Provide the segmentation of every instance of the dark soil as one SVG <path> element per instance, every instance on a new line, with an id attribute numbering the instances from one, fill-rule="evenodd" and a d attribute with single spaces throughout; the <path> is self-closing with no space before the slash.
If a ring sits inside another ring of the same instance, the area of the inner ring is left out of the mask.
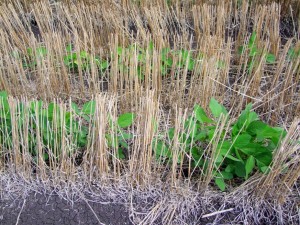
<path id="1" fill-rule="evenodd" d="M 10 225 L 14 224 L 23 225 L 78 225 L 82 224 L 87 225 L 99 224 L 114 225 L 125 225 L 134 224 L 129 220 L 129 215 L 124 205 L 113 203 L 105 204 L 95 203 L 90 201 L 87 203 L 86 201 L 82 200 L 75 202 L 73 206 L 69 204 L 66 200 L 62 199 L 57 195 L 47 195 L 32 193 L 24 199 L 10 200 L 6 200 L 0 199 L 0 225 Z"/>

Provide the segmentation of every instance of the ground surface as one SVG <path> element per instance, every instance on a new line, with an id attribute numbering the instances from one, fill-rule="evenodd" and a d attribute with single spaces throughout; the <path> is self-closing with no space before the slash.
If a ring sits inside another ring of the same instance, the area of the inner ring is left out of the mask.
<path id="1" fill-rule="evenodd" d="M 66 200 L 62 199 L 57 195 L 48 195 L 31 193 L 26 198 L 15 200 L 0 200 L 0 225 L 10 225 L 14 224 L 23 225 L 38 225 L 42 224 L 47 225 L 76 225 L 85 224 L 89 225 L 98 224 L 127 225 L 132 224 L 129 219 L 129 213 L 127 212 L 125 207 L 119 204 L 112 203 L 104 204 L 89 202 L 82 200 L 75 202 L 73 206 L 69 204 Z"/>

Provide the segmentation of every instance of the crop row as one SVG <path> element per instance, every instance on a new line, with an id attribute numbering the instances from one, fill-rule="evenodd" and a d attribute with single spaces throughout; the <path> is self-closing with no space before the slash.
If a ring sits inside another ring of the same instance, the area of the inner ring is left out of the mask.
<path id="1" fill-rule="evenodd" d="M 107 70 L 108 70 L 114 58 L 114 54 L 112 52 L 110 59 L 104 59 L 99 56 L 94 56 L 90 54 L 85 49 L 75 53 L 73 44 L 66 45 L 66 55 L 63 56 L 63 64 L 71 71 L 78 72 L 78 70 L 87 71 L 91 69 L 93 63 L 96 65 L 101 75 Z M 162 48 L 160 52 L 160 73 L 164 76 L 169 74 L 174 65 L 177 70 L 186 69 L 191 72 L 195 69 L 195 65 L 197 61 L 201 61 L 205 57 L 206 57 L 204 53 L 200 52 L 195 57 L 192 52 L 186 49 L 176 50 L 168 48 Z M 124 72 L 125 70 L 129 70 L 129 66 L 124 64 L 124 57 L 127 55 L 133 55 L 137 60 L 137 74 L 142 81 L 144 78 L 144 73 L 146 68 L 147 56 L 153 57 L 154 46 L 152 41 L 145 49 L 135 44 L 133 44 L 125 48 L 121 47 L 117 48 L 116 53 L 118 60 L 118 67 L 119 71 Z M 267 64 L 273 64 L 277 61 L 275 55 L 259 48 L 256 44 L 256 32 L 253 32 L 249 39 L 248 43 L 238 48 L 238 56 L 247 53 L 249 56 L 247 62 L 244 66 L 250 74 L 254 67 L 256 67 L 259 62 L 256 57 L 263 54 Z M 12 53 L 16 60 L 21 60 L 24 69 L 33 69 L 48 55 L 48 51 L 46 47 L 40 46 L 35 49 L 27 48 L 27 54 L 24 55 L 17 51 Z M 296 50 L 292 45 L 288 52 L 288 61 L 300 56 L 300 49 Z M 216 68 L 221 69 L 225 67 L 225 62 L 221 60 L 216 61 Z M 175 62 L 174 59 L 178 59 Z"/>
<path id="2" fill-rule="evenodd" d="M 184 123 L 184 129 L 178 133 L 175 126 L 163 132 L 157 132 L 152 141 L 152 149 L 157 162 L 168 165 L 176 158 L 178 164 L 190 165 L 190 177 L 196 170 L 204 174 L 211 170 L 216 184 L 221 190 L 225 190 L 226 184 L 225 180 L 232 180 L 237 179 L 247 180 L 254 172 L 267 173 L 272 163 L 272 156 L 287 133 L 283 128 L 270 126 L 260 120 L 258 115 L 252 109 L 252 104 L 248 104 L 236 120 L 231 120 L 230 115 L 225 107 L 212 98 L 209 104 L 210 117 L 201 106 L 195 105 L 193 112 Z M 87 149 L 95 122 L 98 119 L 96 101 L 92 100 L 80 107 L 72 101 L 68 109 L 56 103 L 45 104 L 41 101 L 31 101 L 26 104 L 19 102 L 16 106 L 12 105 L 6 92 L 0 92 L 0 141 L 1 157 L 10 153 L 11 149 L 15 148 L 14 136 L 27 140 L 26 144 L 18 147 L 21 153 L 29 152 L 33 160 L 37 163 L 42 153 L 42 159 L 46 162 L 51 158 L 59 160 L 62 154 L 59 150 L 63 143 L 63 139 L 67 139 L 69 155 L 74 154 L 80 149 Z M 115 157 L 121 160 L 127 160 L 131 150 L 131 145 L 136 137 L 130 130 L 134 126 L 136 114 L 130 112 L 119 115 L 115 120 L 108 114 L 107 123 L 102 126 L 107 127 L 105 135 L 105 142 L 108 149 L 117 149 Z M 172 148 L 175 142 L 180 146 L 185 146 L 180 154 Z M 208 150 L 211 145 L 215 145 L 213 159 L 209 157 Z M 38 150 L 38 146 L 41 141 L 43 150 L 41 154 Z M 156 129 L 158 130 L 158 123 L 154 121 Z M 14 128 L 17 123 L 17 132 Z"/>

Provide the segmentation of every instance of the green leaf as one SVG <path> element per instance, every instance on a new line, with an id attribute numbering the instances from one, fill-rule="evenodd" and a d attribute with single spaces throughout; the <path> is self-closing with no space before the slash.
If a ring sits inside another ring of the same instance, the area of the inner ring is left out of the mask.
<path id="1" fill-rule="evenodd" d="M 120 57 L 121 56 L 123 52 L 123 48 L 122 47 L 118 47 L 117 49 L 117 53 Z"/>
<path id="2" fill-rule="evenodd" d="M 32 112 L 36 112 L 36 107 L 37 109 L 39 114 L 41 114 L 42 109 L 43 105 L 43 103 L 40 99 L 39 101 L 32 101 L 30 105 Z"/>
<path id="3" fill-rule="evenodd" d="M 249 114 L 252 107 L 252 103 L 251 103 L 246 106 L 246 107 L 241 113 L 237 121 L 237 123 L 238 129 L 242 129 L 243 125 L 244 127 L 244 129 L 248 127 L 246 126 L 250 123 L 249 120 Z"/>
<path id="4" fill-rule="evenodd" d="M 193 59 L 190 59 L 188 63 L 188 69 L 189 71 L 193 71 L 194 70 L 195 62 Z"/>
<path id="5" fill-rule="evenodd" d="M 249 44 L 248 44 L 250 48 L 255 44 L 256 36 L 257 38 L 257 33 L 254 31 L 250 37 L 249 42 Z"/>
<path id="6" fill-rule="evenodd" d="M 77 55 L 76 53 L 71 53 L 73 54 L 70 54 L 66 56 L 64 56 L 64 63 L 67 67 L 72 68 L 76 68 L 78 66 Z"/>
<path id="7" fill-rule="evenodd" d="M 247 180 L 250 173 L 251 173 L 255 166 L 255 158 L 252 156 L 250 156 L 246 161 L 245 168 L 246 174 L 245 179 Z"/>
<path id="8" fill-rule="evenodd" d="M 230 172 L 222 171 L 218 174 L 218 178 L 223 178 L 224 180 L 228 180 L 233 179 L 233 174 Z"/>
<path id="9" fill-rule="evenodd" d="M 41 56 L 40 57 L 48 55 L 47 54 L 47 49 L 44 47 L 39 47 L 36 49 L 37 55 L 37 56 Z"/>
<path id="10" fill-rule="evenodd" d="M 197 120 L 201 123 L 213 123 L 214 121 L 209 118 L 206 114 L 203 108 L 196 104 L 194 108 L 194 112 Z"/>
<path id="11" fill-rule="evenodd" d="M 126 141 L 120 141 L 118 138 L 119 144 L 119 146 L 123 147 L 124 149 L 128 149 L 129 146 L 128 145 Z"/>
<path id="12" fill-rule="evenodd" d="M 154 48 L 154 44 L 153 41 L 150 41 L 148 46 L 148 50 L 151 52 L 152 52 Z"/>
<path id="13" fill-rule="evenodd" d="M 133 135 L 129 133 L 122 131 L 120 133 L 120 137 L 124 140 L 132 139 L 133 137 Z"/>
<path id="14" fill-rule="evenodd" d="M 136 114 L 130 113 L 123 113 L 125 114 L 121 114 L 118 119 L 117 122 L 118 124 L 121 128 L 125 128 L 131 125 L 132 125 L 133 122 L 136 116 L 134 115 Z"/>
<path id="15" fill-rule="evenodd" d="M 213 138 L 215 134 L 216 130 L 216 126 L 208 126 L 210 127 L 206 127 L 208 128 L 208 133 L 207 131 L 208 137 L 208 139 L 211 141 Z"/>
<path id="16" fill-rule="evenodd" d="M 78 105 L 76 103 L 72 102 L 71 105 L 72 110 L 77 114 L 80 114 L 80 111 Z"/>
<path id="17" fill-rule="evenodd" d="M 162 66 L 160 67 L 161 73 L 164 77 L 168 72 L 168 68 L 166 66 Z"/>
<path id="18" fill-rule="evenodd" d="M 31 48 L 27 48 L 27 53 L 29 56 L 33 56 L 33 49 Z"/>
<path id="19" fill-rule="evenodd" d="M 182 51 L 178 51 L 180 52 L 179 55 L 180 56 L 182 61 L 184 61 L 188 60 L 189 56 L 189 51 L 185 50 L 180 50 Z"/>
<path id="20" fill-rule="evenodd" d="M 54 116 L 55 115 L 53 115 L 55 111 L 56 115 L 58 115 L 58 119 L 60 117 L 59 112 L 60 109 L 59 109 L 58 105 L 54 104 L 56 103 L 50 103 L 48 106 L 47 110 L 48 118 L 46 119 L 51 120 L 52 120 Z"/>
<path id="21" fill-rule="evenodd" d="M 243 46 L 239 46 L 238 48 L 238 52 L 240 55 L 244 53 L 245 51 L 245 47 Z"/>
<path id="22" fill-rule="evenodd" d="M 295 48 L 293 47 L 289 49 L 287 55 L 289 60 L 290 60 L 294 59 L 296 55 L 295 50 Z"/>
<path id="23" fill-rule="evenodd" d="M 223 163 L 223 157 L 220 155 L 219 155 L 215 157 L 214 162 L 216 166 L 219 166 L 222 161 Z"/>
<path id="24" fill-rule="evenodd" d="M 241 162 L 241 160 L 229 154 L 225 156 L 227 157 L 225 158 L 227 158 L 236 162 Z"/>
<path id="25" fill-rule="evenodd" d="M 252 138 L 252 136 L 248 134 L 241 134 L 239 135 L 238 135 L 233 144 L 233 145 L 235 148 L 239 148 L 239 149 L 244 147 L 248 145 L 250 142 Z"/>
<path id="26" fill-rule="evenodd" d="M 207 137 L 207 132 L 206 131 L 202 131 L 196 134 L 195 135 L 194 140 L 197 141 L 204 141 Z"/>
<path id="27" fill-rule="evenodd" d="M 235 167 L 234 171 L 237 176 L 241 178 L 244 178 L 246 174 L 245 166 L 244 163 L 240 162 L 235 162 L 234 165 Z"/>
<path id="28" fill-rule="evenodd" d="M 235 168 L 234 164 L 228 164 L 225 169 L 225 172 L 231 173 L 234 172 Z"/>
<path id="29" fill-rule="evenodd" d="M 276 146 L 280 140 L 281 135 L 283 138 L 285 135 L 285 133 L 281 130 L 277 130 L 269 126 L 261 121 L 252 121 L 254 122 L 250 123 L 247 129 L 247 132 L 252 135 L 257 137 L 257 141 L 261 142 L 266 139 L 271 139 L 274 143 Z"/>
<path id="30" fill-rule="evenodd" d="M 265 151 L 265 152 L 258 153 L 254 155 L 255 159 L 261 163 L 266 166 L 269 166 L 271 164 L 272 160 L 272 153 L 270 152 Z"/>
<path id="31" fill-rule="evenodd" d="M 276 58 L 274 54 L 268 53 L 266 56 L 266 62 L 271 64 L 275 63 L 276 59 Z"/>
<path id="32" fill-rule="evenodd" d="M 93 99 L 92 101 L 90 101 L 84 104 L 81 112 L 84 114 L 89 115 L 93 115 L 95 112 L 96 103 Z"/>
<path id="33" fill-rule="evenodd" d="M 266 174 L 270 171 L 270 167 L 268 166 L 259 166 L 259 168 L 262 173 Z"/>
<path id="34" fill-rule="evenodd" d="M 125 159 L 125 156 L 122 149 L 120 148 L 119 147 L 117 154 L 116 158 L 117 157 L 119 159 Z"/>
<path id="35" fill-rule="evenodd" d="M 80 57 L 84 59 L 87 58 L 88 58 L 88 53 L 85 51 L 81 51 L 80 53 Z"/>
<path id="36" fill-rule="evenodd" d="M 8 95 L 6 91 L 1 91 L 0 94 L 0 98 L 7 99 Z"/>
<path id="37" fill-rule="evenodd" d="M 220 114 L 224 114 L 225 117 L 228 113 L 226 109 L 223 105 L 219 104 L 215 98 L 212 98 L 209 104 L 209 107 L 211 111 L 214 116 L 214 117 L 218 118 L 222 115 Z"/>
<path id="38" fill-rule="evenodd" d="M 223 178 L 216 178 L 215 180 L 215 184 L 218 186 L 221 191 L 225 191 L 226 185 Z"/>
<path id="39" fill-rule="evenodd" d="M 66 47 L 66 51 L 70 53 L 71 51 L 72 53 L 72 44 L 68 44 Z"/>
<path id="40" fill-rule="evenodd" d="M 247 69 L 248 73 L 252 73 L 253 70 L 255 66 L 255 61 L 252 59 L 250 63 L 248 64 Z"/>
<path id="41" fill-rule="evenodd" d="M 170 50 L 170 48 L 163 48 L 161 51 L 161 58 L 163 61 L 167 60 L 167 54 L 169 54 Z"/>
<path id="42" fill-rule="evenodd" d="M 250 123 L 246 131 L 250 134 L 252 135 L 256 135 L 263 132 L 266 128 L 268 125 L 264 123 L 261 121 L 254 121 Z"/>
<path id="43" fill-rule="evenodd" d="M 156 145 L 155 151 L 155 155 L 156 159 L 165 158 L 170 158 L 171 156 L 171 151 L 167 148 L 166 144 L 162 141 L 158 141 Z"/>
<path id="44" fill-rule="evenodd" d="M 249 56 L 253 57 L 258 54 L 258 50 L 256 46 L 254 44 L 250 49 L 250 51 Z"/>
<path id="45" fill-rule="evenodd" d="M 300 56 L 300 49 L 296 50 L 295 47 L 291 47 L 289 50 L 287 55 L 289 60 L 295 59 L 296 58 Z"/>
<path id="46" fill-rule="evenodd" d="M 201 158 L 201 154 L 199 154 L 199 152 L 198 148 L 194 147 L 191 149 L 191 153 L 194 160 L 197 161 Z"/>
<path id="47" fill-rule="evenodd" d="M 46 161 L 49 159 L 49 155 L 47 153 L 43 153 L 43 160 Z"/>
<path id="48" fill-rule="evenodd" d="M 173 65 L 173 61 L 172 58 L 168 58 L 165 62 L 165 64 L 169 67 L 171 67 Z"/>
<path id="49" fill-rule="evenodd" d="M 254 121 L 259 120 L 259 118 L 257 114 L 258 113 L 253 112 L 249 112 L 247 123 L 247 127 L 248 125 L 249 124 Z"/>
<path id="50" fill-rule="evenodd" d="M 138 54 L 137 57 L 138 62 L 145 62 L 145 60 L 146 56 L 143 54 Z"/>
<path id="51" fill-rule="evenodd" d="M 174 137 L 175 129 L 176 128 L 170 128 L 168 131 L 168 137 L 170 141 L 172 141 Z"/>
<path id="52" fill-rule="evenodd" d="M 230 142 L 231 141 L 226 140 L 225 141 L 218 143 L 217 152 L 224 156 L 229 153 L 232 147 L 230 146 L 232 146 Z"/>
<path id="53" fill-rule="evenodd" d="M 271 163 L 272 159 L 272 152 L 262 145 L 258 143 L 249 143 L 249 144 L 240 148 L 239 150 L 245 154 L 249 156 L 251 156 L 251 155 L 257 160 L 267 166 Z"/>
<path id="54" fill-rule="evenodd" d="M 77 142 L 78 146 L 82 147 L 86 146 L 88 141 L 87 138 L 87 133 L 84 129 L 83 131 L 83 127 L 81 128 L 82 130 L 78 133 L 76 134 L 78 134 L 77 137 Z"/>

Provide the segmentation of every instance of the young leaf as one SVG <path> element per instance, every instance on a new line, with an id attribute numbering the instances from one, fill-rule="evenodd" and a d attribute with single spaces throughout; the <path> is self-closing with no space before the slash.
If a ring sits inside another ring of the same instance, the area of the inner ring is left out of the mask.
<path id="1" fill-rule="evenodd" d="M 125 159 L 125 156 L 122 149 L 120 148 L 119 147 L 117 154 L 116 158 L 117 157 L 119 159 Z"/>
<path id="2" fill-rule="evenodd" d="M 280 141 L 278 140 L 277 140 L 281 134 L 281 132 L 275 131 L 277 130 L 269 126 L 261 121 L 252 121 L 254 122 L 250 123 L 247 129 L 247 132 L 252 135 L 256 135 L 257 140 L 260 142 L 264 140 L 265 139 L 271 138 L 275 138 L 274 141 Z"/>
<path id="3" fill-rule="evenodd" d="M 148 46 L 148 50 L 151 52 L 152 52 L 154 48 L 154 44 L 153 41 L 150 41 Z"/>
<path id="4" fill-rule="evenodd" d="M 215 184 L 218 186 L 221 191 L 225 191 L 226 185 L 223 178 L 216 178 L 215 180 Z"/>
<path id="5" fill-rule="evenodd" d="M 117 121 L 118 125 L 122 128 L 125 128 L 131 125 L 133 122 L 136 116 L 134 115 L 136 114 L 130 113 L 125 113 L 121 115 L 120 115 Z"/>
<path id="6" fill-rule="evenodd" d="M 252 171 L 254 169 L 255 163 L 255 158 L 252 156 L 250 156 L 246 161 L 245 168 L 246 174 L 245 179 L 247 180 L 249 175 Z"/>
<path id="7" fill-rule="evenodd" d="M 233 174 L 230 172 L 222 171 L 221 170 L 220 175 L 224 180 L 228 180 L 233 179 Z"/>
<path id="8" fill-rule="evenodd" d="M 72 44 L 68 44 L 66 48 L 66 51 L 70 53 L 71 51 L 72 53 Z"/>
<path id="9" fill-rule="evenodd" d="M 252 103 L 251 103 L 246 106 L 246 107 L 241 113 L 237 121 L 237 123 L 238 129 L 242 129 L 243 126 L 245 130 L 246 127 L 247 129 L 247 123 L 249 124 L 248 118 L 249 116 L 250 111 L 252 107 Z"/>
<path id="10" fill-rule="evenodd" d="M 95 109 L 96 103 L 95 101 L 90 101 L 84 104 L 81 112 L 84 114 L 89 115 L 93 115 L 95 113 Z"/>
<path id="11" fill-rule="evenodd" d="M 172 141 L 174 137 L 175 129 L 176 128 L 170 128 L 168 131 L 168 137 L 170 141 Z"/>
<path id="12" fill-rule="evenodd" d="M 249 48 L 252 48 L 254 46 L 257 35 L 258 34 L 254 31 L 250 37 L 249 42 L 248 46 L 249 44 Z"/>
<path id="13" fill-rule="evenodd" d="M 234 172 L 235 167 L 234 164 L 228 164 L 226 168 L 225 167 L 225 172 L 231 173 Z"/>
<path id="14" fill-rule="evenodd" d="M 117 53 L 120 57 L 121 56 L 123 52 L 123 48 L 122 47 L 118 47 L 117 49 Z"/>
<path id="15" fill-rule="evenodd" d="M 239 46 L 238 48 L 238 52 L 240 55 L 244 53 L 245 49 L 245 47 L 243 46 Z"/>
<path id="16" fill-rule="evenodd" d="M 31 110 L 34 112 L 36 112 L 36 107 L 38 111 L 37 113 L 39 113 L 40 114 L 42 110 L 43 104 L 44 103 L 40 100 L 38 101 L 32 101 L 30 105 L 31 106 Z"/>
<path id="17" fill-rule="evenodd" d="M 258 153 L 254 155 L 255 159 L 263 165 L 265 166 L 269 166 L 271 164 L 272 160 L 272 153 L 268 151 L 266 151 L 264 152 Z"/>
<path id="18" fill-rule="evenodd" d="M 88 53 L 85 51 L 81 51 L 80 53 L 80 57 L 84 59 L 87 58 L 88 58 Z"/>
<path id="19" fill-rule="evenodd" d="M 190 59 L 188 63 L 188 69 L 189 71 L 193 71 L 195 64 L 195 63 L 194 59 Z"/>
<path id="20" fill-rule="evenodd" d="M 195 134 L 194 140 L 197 141 L 204 141 L 207 137 L 207 132 L 205 131 L 200 131 L 200 132 Z"/>
<path id="21" fill-rule="evenodd" d="M 234 170 L 235 174 L 239 177 L 244 178 L 246 174 L 245 167 L 244 163 L 242 162 L 235 162 L 234 164 L 235 168 Z"/>
<path id="22" fill-rule="evenodd" d="M 165 62 L 166 66 L 171 67 L 173 63 L 173 62 L 172 58 L 167 58 L 167 60 Z"/>
<path id="23" fill-rule="evenodd" d="M 129 133 L 127 133 L 123 131 L 120 132 L 120 137 L 124 140 L 132 139 L 133 137 L 133 135 Z"/>
<path id="24" fill-rule="evenodd" d="M 217 152 L 219 152 L 221 156 L 225 157 L 234 161 L 239 161 L 241 160 L 236 158 L 230 154 L 232 149 L 232 145 L 230 141 L 224 141 L 223 143 L 219 143 L 217 149 L 218 149 Z"/>
<path id="25" fill-rule="evenodd" d="M 156 145 L 155 154 L 156 159 L 165 158 L 170 158 L 171 156 L 171 151 L 167 148 L 166 144 L 162 141 L 158 141 Z"/>
<path id="26" fill-rule="evenodd" d="M 47 49 L 44 47 L 40 47 L 36 49 L 37 55 L 38 56 L 43 57 L 41 56 L 46 56 L 47 53 Z"/>
<path id="27" fill-rule="evenodd" d="M 255 66 L 255 61 L 252 59 L 250 63 L 248 64 L 247 69 L 248 73 L 251 74 Z"/>
<path id="28" fill-rule="evenodd" d="M 250 143 L 252 136 L 248 134 L 242 134 L 236 137 L 235 142 L 234 141 L 233 145 L 235 148 L 239 148 L 239 149 L 244 147 L 248 145 Z"/>
<path id="29" fill-rule="evenodd" d="M 8 95 L 6 91 L 1 91 L 0 94 L 0 98 L 7 99 Z"/>
<path id="30" fill-rule="evenodd" d="M 81 113 L 80 112 L 79 108 L 76 103 L 72 102 L 71 105 L 72 110 L 77 114 Z"/>
<path id="31" fill-rule="evenodd" d="M 271 64 L 275 63 L 276 59 L 276 58 L 274 54 L 268 53 L 266 56 L 266 62 Z"/>
<path id="32" fill-rule="evenodd" d="M 33 54 L 33 49 L 31 48 L 27 48 L 27 54 L 30 56 L 34 55 Z"/>
<path id="33" fill-rule="evenodd" d="M 249 56 L 253 57 L 258 54 L 258 50 L 256 46 L 254 44 L 250 49 L 250 51 Z"/>
<path id="34" fill-rule="evenodd" d="M 219 118 L 221 114 L 224 114 L 225 117 L 228 113 L 228 112 L 224 106 L 218 103 L 216 99 L 214 98 L 212 98 L 209 104 L 209 107 L 211 111 L 214 116 L 214 117 Z"/>
<path id="35" fill-rule="evenodd" d="M 213 123 L 214 121 L 209 118 L 206 114 L 203 108 L 196 104 L 194 108 L 194 112 L 197 120 L 201 123 Z"/>

